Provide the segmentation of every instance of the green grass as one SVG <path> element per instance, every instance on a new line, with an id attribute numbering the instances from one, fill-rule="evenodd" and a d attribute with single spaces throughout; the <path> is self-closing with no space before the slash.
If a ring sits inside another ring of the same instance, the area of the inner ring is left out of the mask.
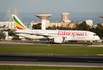
<path id="1" fill-rule="evenodd" d="M 103 70 L 103 68 L 94 68 L 80 67 L 48 67 L 42 66 L 44 67 L 40 66 L 10 66 L 0 65 L 0 70 Z"/>
<path id="2" fill-rule="evenodd" d="M 0 45 L 0 52 L 7 52 L 22 53 L 42 53 L 57 54 L 103 54 L 103 47 L 88 47 L 84 46 L 86 47 L 82 46 L 49 46 L 51 45 L 46 46 L 42 45 L 44 46 L 36 45 Z"/>

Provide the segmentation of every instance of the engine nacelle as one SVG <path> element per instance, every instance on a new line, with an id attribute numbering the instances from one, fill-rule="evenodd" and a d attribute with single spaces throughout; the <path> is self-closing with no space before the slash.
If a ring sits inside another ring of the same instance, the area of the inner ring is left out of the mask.
<path id="1" fill-rule="evenodd" d="M 57 36 L 55 37 L 54 38 L 54 43 L 63 43 L 64 39 L 63 37 Z"/>

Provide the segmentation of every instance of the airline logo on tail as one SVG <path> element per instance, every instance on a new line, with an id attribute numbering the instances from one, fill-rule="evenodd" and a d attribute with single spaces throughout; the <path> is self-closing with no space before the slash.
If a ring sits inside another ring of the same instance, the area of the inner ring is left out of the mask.
<path id="1" fill-rule="evenodd" d="M 16 15 L 12 15 L 13 19 L 17 29 L 21 30 L 25 30 L 26 28 L 22 22 L 20 21 Z"/>

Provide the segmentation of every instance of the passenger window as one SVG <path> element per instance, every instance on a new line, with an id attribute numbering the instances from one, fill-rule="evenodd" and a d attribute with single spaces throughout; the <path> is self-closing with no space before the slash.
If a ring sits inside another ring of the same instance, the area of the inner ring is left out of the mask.
<path id="1" fill-rule="evenodd" d="M 98 36 L 95 34 L 93 34 L 93 36 Z"/>

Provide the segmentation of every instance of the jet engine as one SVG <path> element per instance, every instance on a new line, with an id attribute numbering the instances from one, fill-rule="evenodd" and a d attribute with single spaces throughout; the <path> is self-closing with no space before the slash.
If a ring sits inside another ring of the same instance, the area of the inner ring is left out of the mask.
<path id="1" fill-rule="evenodd" d="M 54 37 L 54 43 L 63 43 L 64 42 L 64 38 L 59 36 L 57 37 L 58 36 Z"/>

